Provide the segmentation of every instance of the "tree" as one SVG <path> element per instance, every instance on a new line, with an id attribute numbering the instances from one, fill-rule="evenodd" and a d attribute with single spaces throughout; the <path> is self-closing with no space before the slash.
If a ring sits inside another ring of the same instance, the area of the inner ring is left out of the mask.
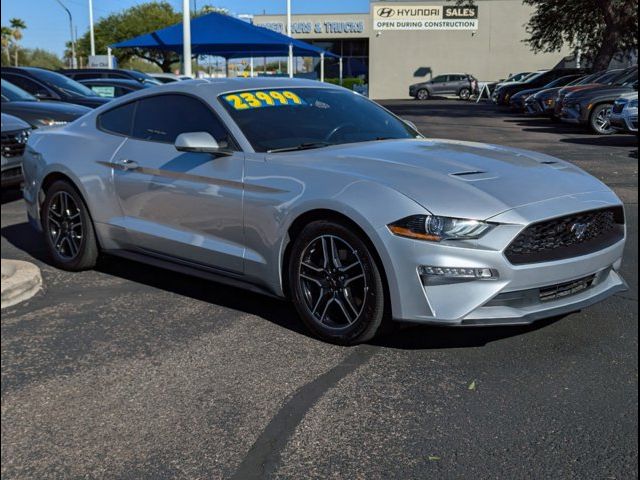
<path id="1" fill-rule="evenodd" d="M 96 47 L 96 52 L 106 52 L 109 45 L 182 22 L 182 12 L 176 12 L 171 4 L 166 1 L 153 1 L 129 8 L 120 13 L 110 15 L 99 20 L 94 27 Z M 172 65 L 180 62 L 180 57 L 176 52 L 145 49 L 116 49 L 114 55 L 121 66 L 130 63 L 134 57 L 138 57 L 154 64 L 164 72 L 170 72 Z M 90 44 L 89 31 L 78 40 L 77 50 L 79 56 L 87 57 L 90 53 Z M 209 5 L 205 5 L 193 13 L 193 17 L 213 12 L 227 14 L 228 10 L 219 8 Z M 69 52 L 65 52 L 65 57 L 71 56 Z"/>
<path id="2" fill-rule="evenodd" d="M 529 37 L 526 41 L 536 53 L 542 51 L 548 52 L 560 50 L 563 45 L 567 44 L 576 49 L 580 49 L 585 58 L 592 61 L 592 69 L 597 70 L 607 69 L 615 54 L 638 50 L 638 0 L 523 0 L 523 3 L 536 8 L 527 26 Z"/>
<path id="3" fill-rule="evenodd" d="M 16 18 L 11 18 L 10 21 L 10 27 L 12 31 L 12 37 L 14 48 L 15 66 L 18 66 L 18 59 L 19 41 L 23 38 L 22 31 L 27 28 L 25 23 L 22 19 Z"/>
<path id="4" fill-rule="evenodd" d="M 166 27 L 181 22 L 181 14 L 175 11 L 170 3 L 163 1 L 159 2 L 155 1 L 134 6 L 125 10 L 120 13 L 112 14 L 99 20 L 94 26 L 96 47 L 97 52 L 106 52 L 109 45 Z M 166 72 L 170 70 L 171 64 L 180 60 L 175 52 L 141 49 L 116 49 L 114 55 L 120 64 L 124 63 L 133 57 L 137 56 L 153 63 Z M 78 40 L 78 54 L 87 57 L 90 53 L 90 46 L 89 31 Z"/>
<path id="5" fill-rule="evenodd" d="M 4 56 L 6 53 L 6 65 L 11 65 L 10 50 L 10 46 L 12 41 L 12 37 L 13 33 L 10 27 L 2 26 L 1 29 L 1 35 L 2 61 L 3 65 L 5 60 Z"/>

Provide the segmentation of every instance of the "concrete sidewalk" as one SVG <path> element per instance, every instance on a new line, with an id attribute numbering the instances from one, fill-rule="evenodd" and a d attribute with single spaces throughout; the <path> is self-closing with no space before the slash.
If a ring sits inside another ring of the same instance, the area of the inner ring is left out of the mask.
<path id="1" fill-rule="evenodd" d="M 38 267 L 31 263 L 22 261 L 1 259 L 1 306 L 3 309 L 17 304 L 34 296 L 42 287 L 42 279 L 40 271 Z"/>

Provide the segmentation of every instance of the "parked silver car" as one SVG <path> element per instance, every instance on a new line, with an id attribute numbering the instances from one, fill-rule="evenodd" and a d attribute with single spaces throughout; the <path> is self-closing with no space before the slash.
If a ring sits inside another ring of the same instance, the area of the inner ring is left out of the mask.
<path id="1" fill-rule="evenodd" d="M 14 116 L 2 113 L 1 118 L 1 188 L 17 186 L 22 182 L 22 165 L 23 155 L 25 148 L 31 129 L 30 125 L 18 118 Z"/>
<path id="2" fill-rule="evenodd" d="M 587 307 L 626 287 L 619 273 L 626 233 L 622 202 L 603 183 L 568 162 L 535 152 L 468 142 L 425 139 L 410 125 L 361 95 L 335 86 L 305 80 L 261 79 L 180 81 L 120 98 L 63 128 L 33 133 L 26 154 L 24 195 L 32 225 L 41 230 L 55 265 L 72 271 L 91 268 L 102 251 L 291 299 L 308 328 L 321 338 L 347 345 L 369 340 L 385 319 L 448 325 L 490 325 L 523 324 Z"/>

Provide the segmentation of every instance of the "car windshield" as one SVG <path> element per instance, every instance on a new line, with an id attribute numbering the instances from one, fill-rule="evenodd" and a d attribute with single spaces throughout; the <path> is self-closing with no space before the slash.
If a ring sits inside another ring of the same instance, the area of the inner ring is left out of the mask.
<path id="1" fill-rule="evenodd" d="M 7 81 L 3 79 L 1 81 L 1 91 L 2 101 L 37 101 L 37 98 L 25 91 Z"/>
<path id="2" fill-rule="evenodd" d="M 545 86 L 544 88 L 552 88 L 560 86 L 569 85 L 570 85 L 570 80 L 574 78 L 573 74 L 568 76 L 562 77 L 561 77 L 554 80 Z"/>
<path id="3" fill-rule="evenodd" d="M 420 138 L 419 133 L 399 119 L 375 103 L 358 94 L 346 90 L 326 88 L 291 88 L 289 89 L 271 89 L 233 92 L 222 95 L 219 99 L 256 151 L 260 152 L 317 148 L 331 145 L 379 140 Z"/>
<path id="4" fill-rule="evenodd" d="M 66 94 L 77 97 L 95 97 L 98 95 L 87 87 L 61 74 L 42 69 L 33 73 L 37 78 L 45 82 L 55 89 Z"/>
<path id="5" fill-rule="evenodd" d="M 622 75 L 617 78 L 613 81 L 613 85 L 618 86 L 624 86 L 632 84 L 638 80 L 638 71 L 639 70 L 635 69 L 631 71 L 627 71 Z"/>
<path id="6" fill-rule="evenodd" d="M 527 83 L 531 82 L 536 79 L 542 75 L 546 73 L 546 71 L 541 71 L 537 72 L 534 72 L 523 79 L 520 82 Z"/>

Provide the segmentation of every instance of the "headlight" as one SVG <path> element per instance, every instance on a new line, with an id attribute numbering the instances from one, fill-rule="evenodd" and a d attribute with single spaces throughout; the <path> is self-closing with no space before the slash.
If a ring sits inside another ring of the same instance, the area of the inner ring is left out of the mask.
<path id="1" fill-rule="evenodd" d="M 403 219 L 388 225 L 389 230 L 396 235 L 408 238 L 429 241 L 439 242 L 443 240 L 455 240 L 476 239 L 481 237 L 491 229 L 493 225 L 482 221 L 454 218 L 426 215 L 415 215 Z"/>
<path id="2" fill-rule="evenodd" d="M 40 126 L 58 126 L 65 125 L 69 122 L 65 121 L 59 121 L 51 119 L 39 119 L 34 122 L 36 123 Z"/>

